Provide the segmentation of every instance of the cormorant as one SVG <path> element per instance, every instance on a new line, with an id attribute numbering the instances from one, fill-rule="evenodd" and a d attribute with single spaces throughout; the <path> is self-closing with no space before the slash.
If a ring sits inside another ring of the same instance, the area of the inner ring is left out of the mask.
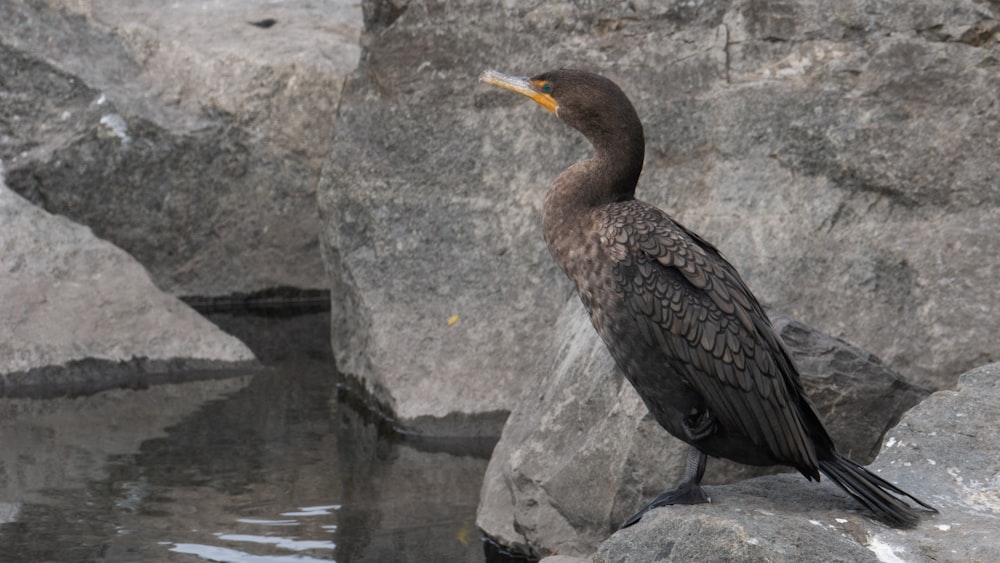
<path id="1" fill-rule="evenodd" d="M 621 527 L 636 523 L 646 511 L 659 506 L 708 502 L 708 497 L 699 484 L 709 455 L 756 466 L 789 465 L 813 481 L 825 474 L 851 496 L 893 525 L 908 527 L 918 522 L 918 512 L 899 497 L 905 497 L 936 513 L 935 509 L 840 454 L 801 385 L 797 368 L 763 310 L 734 267 L 708 242 L 672 219 L 666 212 L 633 197 L 644 159 L 644 130 L 632 104 L 615 82 L 591 73 L 563 68 L 525 79 L 487 70 L 479 79 L 527 96 L 583 134 L 594 146 L 594 157 L 574 163 L 555 179 L 543 201 L 543 234 L 553 258 L 574 283 L 596 329 L 619 366 L 660 425 L 690 446 L 684 475 L 676 488 L 663 492 Z"/>

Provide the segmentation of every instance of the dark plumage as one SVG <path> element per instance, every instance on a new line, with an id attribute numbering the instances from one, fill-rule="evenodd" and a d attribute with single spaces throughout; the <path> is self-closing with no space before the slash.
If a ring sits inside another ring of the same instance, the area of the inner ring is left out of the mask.
<path id="1" fill-rule="evenodd" d="M 543 213 L 544 236 L 552 255 L 574 284 L 600 336 L 659 424 L 691 447 L 686 470 L 679 487 L 665 492 L 624 524 L 633 524 L 651 507 L 709 500 L 699 485 L 708 454 L 752 465 L 790 465 L 812 481 L 825 474 L 856 499 L 893 525 L 910 526 L 918 520 L 918 512 L 896 495 L 903 496 L 930 510 L 935 509 L 839 454 L 800 383 L 797 369 L 760 305 L 732 265 L 713 246 L 657 208 L 633 198 L 644 157 L 644 130 L 632 105 L 617 85 L 601 76 L 575 70 L 557 70 L 526 79 L 486 71 L 480 79 L 526 95 L 584 134 L 594 146 L 594 158 L 575 163 L 556 178 L 546 196 Z"/>

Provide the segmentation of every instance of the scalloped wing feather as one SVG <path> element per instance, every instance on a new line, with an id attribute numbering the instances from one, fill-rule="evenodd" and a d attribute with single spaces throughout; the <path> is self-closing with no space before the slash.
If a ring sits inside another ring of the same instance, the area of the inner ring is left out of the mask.
<path id="1" fill-rule="evenodd" d="M 602 240 L 608 247 L 609 255 L 615 258 L 616 290 L 623 296 L 648 345 L 659 349 L 668 365 L 702 396 L 728 432 L 744 434 L 758 446 L 768 448 L 778 458 L 810 474 L 818 467 L 814 445 L 803 422 L 800 404 L 801 389 L 794 366 L 761 307 L 734 269 L 713 246 L 674 222 L 666 213 L 640 202 L 617 203 L 602 219 Z"/>

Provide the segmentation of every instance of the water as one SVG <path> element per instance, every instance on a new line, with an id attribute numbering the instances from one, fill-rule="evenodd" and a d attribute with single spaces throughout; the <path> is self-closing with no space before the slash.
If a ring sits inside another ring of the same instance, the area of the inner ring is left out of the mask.
<path id="1" fill-rule="evenodd" d="M 34 399 L 0 399 L 0 561 L 246 561 L 250 562 L 369 561 L 483 561 L 483 548 L 474 521 L 479 489 L 493 442 L 430 441 L 401 437 L 349 392 L 333 369 L 326 343 L 326 315 L 315 314 L 283 319 L 215 316 L 215 321 L 246 341 L 269 367 L 262 371 L 233 378 L 154 386 L 144 390 L 112 390 L 80 398 Z"/>

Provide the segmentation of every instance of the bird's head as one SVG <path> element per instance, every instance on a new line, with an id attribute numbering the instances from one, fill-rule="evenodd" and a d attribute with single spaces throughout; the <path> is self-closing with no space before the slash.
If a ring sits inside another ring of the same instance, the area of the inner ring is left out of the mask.
<path id="1" fill-rule="evenodd" d="M 635 140 L 636 134 L 641 139 L 642 127 L 634 108 L 622 90 L 612 81 L 599 75 L 575 69 L 562 69 L 543 73 L 530 78 L 513 76 L 491 70 L 484 71 L 479 77 L 480 81 L 505 88 L 528 97 L 560 118 L 564 122 L 580 131 L 596 145 L 604 143 L 621 143 Z"/>

